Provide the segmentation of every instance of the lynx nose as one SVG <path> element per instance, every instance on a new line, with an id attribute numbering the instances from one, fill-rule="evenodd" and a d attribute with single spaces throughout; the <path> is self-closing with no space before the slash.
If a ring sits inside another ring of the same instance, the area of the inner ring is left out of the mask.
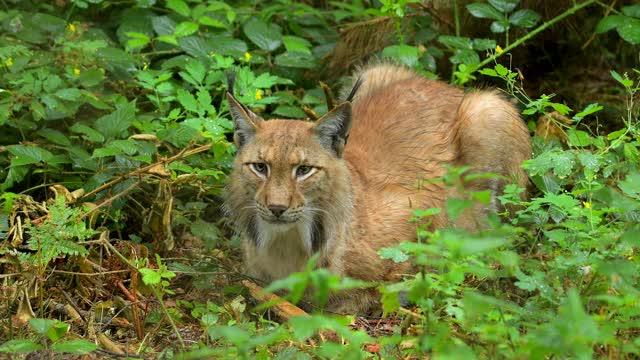
<path id="1" fill-rule="evenodd" d="M 287 209 L 287 207 L 283 205 L 269 205 L 268 208 L 272 213 L 275 217 L 280 217 Z"/>

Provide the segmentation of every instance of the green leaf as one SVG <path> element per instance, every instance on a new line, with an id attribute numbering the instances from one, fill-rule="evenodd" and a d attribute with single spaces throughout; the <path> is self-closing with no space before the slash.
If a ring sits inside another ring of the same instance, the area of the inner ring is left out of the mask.
<path id="1" fill-rule="evenodd" d="M 316 62 L 314 57 L 307 55 L 303 53 L 295 52 L 286 52 L 275 57 L 275 64 L 280 66 L 298 68 L 312 68 L 316 66 Z"/>
<path id="2" fill-rule="evenodd" d="M 184 17 L 189 17 L 191 13 L 191 11 L 187 3 L 182 0 L 167 0 L 167 2 L 166 7 L 176 12 L 181 15 L 186 16 Z"/>
<path id="3" fill-rule="evenodd" d="M 276 115 L 288 118 L 297 119 L 302 119 L 306 117 L 306 116 L 305 112 L 298 107 L 297 106 L 285 105 L 279 105 L 273 112 L 274 115 Z"/>
<path id="4" fill-rule="evenodd" d="M 444 36 L 439 36 L 437 40 L 444 45 L 458 49 L 473 49 L 473 42 L 470 38 L 464 37 L 442 35 Z"/>
<path id="5" fill-rule="evenodd" d="M 397 248 L 390 247 L 388 248 L 383 248 L 378 251 L 378 255 L 383 259 L 390 259 L 397 263 L 408 261 L 409 257 L 406 253 L 401 250 Z"/>
<path id="6" fill-rule="evenodd" d="M 160 283 L 162 279 L 162 278 L 160 274 L 157 270 L 146 268 L 144 268 L 139 269 L 139 270 L 142 275 L 142 279 L 145 284 L 148 285 L 156 285 Z"/>
<path id="7" fill-rule="evenodd" d="M 626 73 L 624 77 L 622 76 L 614 70 L 611 70 L 610 73 L 614 79 L 627 88 L 631 87 L 633 85 L 633 81 L 629 79 L 626 75 Z"/>
<path id="8" fill-rule="evenodd" d="M 79 89 L 75 88 L 69 88 L 65 89 L 61 89 L 57 91 L 56 90 L 55 96 L 61 99 L 71 101 L 76 101 L 82 98 L 82 94 Z"/>
<path id="9" fill-rule="evenodd" d="M 585 117 L 592 114 L 602 110 L 604 107 L 596 103 L 591 103 L 593 104 L 590 104 L 582 111 L 573 116 L 573 120 L 579 121 L 583 119 Z"/>
<path id="10" fill-rule="evenodd" d="M 300 52 L 308 54 L 311 54 L 311 43 L 305 39 L 300 37 L 294 36 L 282 36 L 282 40 L 287 51 L 292 52 Z"/>
<path id="11" fill-rule="evenodd" d="M 93 142 L 102 143 L 105 139 L 103 135 L 94 129 L 86 125 L 79 123 L 75 123 L 69 128 L 72 132 L 77 133 L 84 134 L 86 139 L 89 141 Z"/>
<path id="12" fill-rule="evenodd" d="M 522 9 L 513 13 L 509 18 L 509 22 L 514 25 L 524 28 L 530 28 L 536 25 L 541 19 L 540 15 L 533 11 L 528 9 Z"/>
<path id="13" fill-rule="evenodd" d="M 596 33 L 603 33 L 611 30 L 620 26 L 624 24 L 626 17 L 621 15 L 612 15 L 601 19 L 598 23 L 595 29 Z"/>
<path id="14" fill-rule="evenodd" d="M 46 163 L 54 157 L 52 153 L 46 150 L 36 146 L 16 145 L 7 146 L 7 150 L 14 156 L 11 160 L 11 166 L 17 166 L 33 164 L 42 162 Z"/>
<path id="15" fill-rule="evenodd" d="M 508 20 L 497 20 L 492 22 L 490 26 L 490 30 L 495 33 L 502 33 L 507 32 L 510 27 Z"/>
<path id="16" fill-rule="evenodd" d="M 384 314 L 390 314 L 398 310 L 400 307 L 399 295 L 398 292 L 392 291 L 383 291 L 381 300 L 382 304 L 382 309 Z"/>
<path id="17" fill-rule="evenodd" d="M 489 3 L 499 11 L 504 13 L 508 13 L 515 9 L 515 7 L 519 4 L 520 0 L 489 0 Z"/>
<path id="18" fill-rule="evenodd" d="M 450 57 L 450 61 L 455 64 L 463 64 L 467 65 L 478 64 L 480 60 L 479 56 L 476 51 L 469 49 L 456 49 L 453 56 Z"/>
<path id="19" fill-rule="evenodd" d="M 637 163 L 636 164 L 640 162 L 640 154 L 637 148 L 637 147 L 630 143 L 625 143 L 623 148 L 623 152 L 626 158 L 633 163 Z"/>
<path id="20" fill-rule="evenodd" d="M 203 25 L 208 26 L 209 26 L 220 29 L 227 29 L 228 27 L 226 24 L 218 20 L 205 15 L 199 18 L 198 17 L 198 22 Z"/>
<path id="21" fill-rule="evenodd" d="M 33 318 L 28 321 L 30 326 L 34 331 L 40 335 L 45 335 L 49 329 L 57 323 L 60 322 L 56 320 L 37 318 Z"/>
<path id="22" fill-rule="evenodd" d="M 151 41 L 150 37 L 145 34 L 137 32 L 127 32 L 125 33 L 129 38 L 127 41 L 127 48 L 129 49 L 133 49 L 137 48 L 144 47 L 150 43 Z"/>
<path id="23" fill-rule="evenodd" d="M 569 129 L 567 132 L 569 143 L 573 146 L 579 147 L 583 147 L 588 146 L 592 144 L 592 138 L 587 132 L 579 130 L 573 129 Z"/>
<path id="24" fill-rule="evenodd" d="M 198 31 L 198 24 L 189 21 L 185 21 L 177 25 L 173 34 L 173 35 L 177 37 L 181 37 L 188 36 Z"/>
<path id="25" fill-rule="evenodd" d="M 621 26 L 617 27 L 617 31 L 620 36 L 626 41 L 634 45 L 640 44 L 640 19 L 627 18 Z"/>
<path id="26" fill-rule="evenodd" d="M 385 48 L 382 52 L 383 57 L 391 58 L 409 67 L 415 67 L 418 63 L 420 51 L 417 47 L 408 45 L 393 45 Z"/>
<path id="27" fill-rule="evenodd" d="M 192 94 L 187 91 L 183 89 L 178 89 L 177 94 L 177 98 L 179 102 L 183 107 L 186 110 L 194 113 L 198 113 L 199 109 L 198 108 L 198 103 L 196 99 Z"/>
<path id="28" fill-rule="evenodd" d="M 10 340 L 0 344 L 0 353 L 23 354 L 32 352 L 43 349 L 42 345 L 36 343 L 29 339 L 17 339 L 13 340 Z"/>
<path id="29" fill-rule="evenodd" d="M 280 27 L 275 24 L 268 24 L 261 20 L 256 18 L 252 18 L 244 24 L 243 29 L 246 36 L 256 45 L 262 49 L 268 51 L 275 51 L 282 43 L 282 36 Z"/>
<path id="30" fill-rule="evenodd" d="M 479 18 L 487 18 L 496 20 L 500 20 L 504 18 L 504 16 L 497 8 L 486 3 L 471 3 L 466 6 L 467 9 L 472 16 Z"/>
<path id="31" fill-rule="evenodd" d="M 640 18 L 640 5 L 632 5 L 630 6 L 626 6 L 621 9 L 623 14 L 630 17 Z"/>
<path id="32" fill-rule="evenodd" d="M 445 208 L 448 215 L 452 222 L 455 222 L 465 209 L 469 208 L 474 205 L 474 201 L 464 199 L 452 198 L 448 198 L 445 204 Z"/>
<path id="33" fill-rule="evenodd" d="M 71 141 L 67 138 L 65 134 L 57 130 L 47 128 L 43 128 L 38 130 L 37 134 L 43 137 L 53 143 L 58 145 L 65 146 L 71 146 Z"/>
<path id="34" fill-rule="evenodd" d="M 492 39 L 473 39 L 473 47 L 474 49 L 479 51 L 492 50 L 496 48 L 496 41 Z"/>
<path id="35" fill-rule="evenodd" d="M 128 129 L 132 124 L 135 119 L 135 112 L 136 108 L 134 99 L 134 101 L 120 105 L 118 107 L 113 113 L 106 115 L 96 120 L 94 127 L 106 138 L 110 138 L 119 137 L 126 133 Z"/>

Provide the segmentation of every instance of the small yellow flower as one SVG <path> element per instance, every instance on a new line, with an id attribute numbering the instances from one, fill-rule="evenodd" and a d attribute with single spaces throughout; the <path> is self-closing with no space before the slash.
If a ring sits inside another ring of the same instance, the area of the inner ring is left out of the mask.
<path id="1" fill-rule="evenodd" d="M 4 63 L 5 65 L 5 66 L 9 67 L 13 66 L 14 62 L 12 58 L 13 57 L 10 57 L 6 59 Z"/>
<path id="2" fill-rule="evenodd" d="M 74 75 L 80 75 L 81 71 L 79 70 L 81 69 L 75 68 L 73 70 Z"/>
<path id="3" fill-rule="evenodd" d="M 499 45 L 496 45 L 495 52 L 498 54 L 500 54 L 504 52 L 503 48 Z"/>
<path id="4" fill-rule="evenodd" d="M 76 26 L 74 24 L 70 24 L 69 23 L 68 28 L 70 32 L 75 32 L 76 30 Z"/>
<path id="5" fill-rule="evenodd" d="M 261 89 L 257 89 L 259 90 L 256 90 L 255 97 L 256 100 L 261 100 L 263 96 L 263 93 Z"/>
<path id="6" fill-rule="evenodd" d="M 591 209 L 591 204 L 589 202 L 585 201 L 583 201 L 583 204 L 585 208 L 590 209 Z"/>
<path id="7" fill-rule="evenodd" d="M 245 52 L 244 55 L 244 57 L 246 61 L 250 61 L 252 57 L 252 56 L 249 52 Z"/>

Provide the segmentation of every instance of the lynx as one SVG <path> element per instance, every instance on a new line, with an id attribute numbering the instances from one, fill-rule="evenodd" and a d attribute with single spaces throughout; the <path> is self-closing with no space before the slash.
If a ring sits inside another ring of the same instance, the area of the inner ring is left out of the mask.
<path id="1" fill-rule="evenodd" d="M 345 102 L 339 105 L 315 122 L 299 120 L 264 120 L 236 100 L 230 87 L 227 97 L 235 126 L 234 141 L 237 148 L 235 167 L 226 190 L 225 208 L 242 239 L 246 268 L 250 276 L 269 282 L 302 270 L 312 255 L 319 252 L 317 265 L 337 274 L 367 281 L 392 281 L 408 270 L 407 265 L 381 259 L 377 250 L 416 238 L 415 225 L 408 222 L 413 209 L 442 207 L 445 201 L 456 194 L 440 183 L 427 180 L 445 176 L 447 166 L 469 166 L 476 172 L 498 173 L 503 177 L 478 180 L 468 185 L 475 189 L 489 189 L 493 193 L 491 206 L 470 208 L 453 223 L 443 212 L 432 219 L 433 228 L 452 226 L 471 229 L 478 228 L 478 219 L 500 207 L 496 198 L 507 183 L 513 182 L 524 188 L 528 179 L 519 165 L 530 156 L 530 140 L 528 131 L 515 107 L 495 91 L 476 91 L 468 93 L 439 81 L 429 80 L 409 69 L 391 64 L 376 64 L 357 71 L 351 93 Z M 331 299 L 327 310 L 339 313 L 365 313 L 378 307 L 376 290 L 359 289 L 337 293 Z"/>

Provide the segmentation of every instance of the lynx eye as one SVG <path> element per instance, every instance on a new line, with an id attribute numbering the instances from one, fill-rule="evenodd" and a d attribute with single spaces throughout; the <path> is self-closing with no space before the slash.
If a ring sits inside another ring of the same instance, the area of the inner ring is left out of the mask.
<path id="1" fill-rule="evenodd" d="M 269 174 L 269 166 L 265 163 L 250 163 L 249 166 L 251 170 L 259 176 L 263 178 L 266 178 Z"/>
<path id="2" fill-rule="evenodd" d="M 317 168 L 307 165 L 299 165 L 299 166 L 295 168 L 295 176 L 299 181 L 304 180 L 309 177 L 318 170 L 317 169 Z"/>

